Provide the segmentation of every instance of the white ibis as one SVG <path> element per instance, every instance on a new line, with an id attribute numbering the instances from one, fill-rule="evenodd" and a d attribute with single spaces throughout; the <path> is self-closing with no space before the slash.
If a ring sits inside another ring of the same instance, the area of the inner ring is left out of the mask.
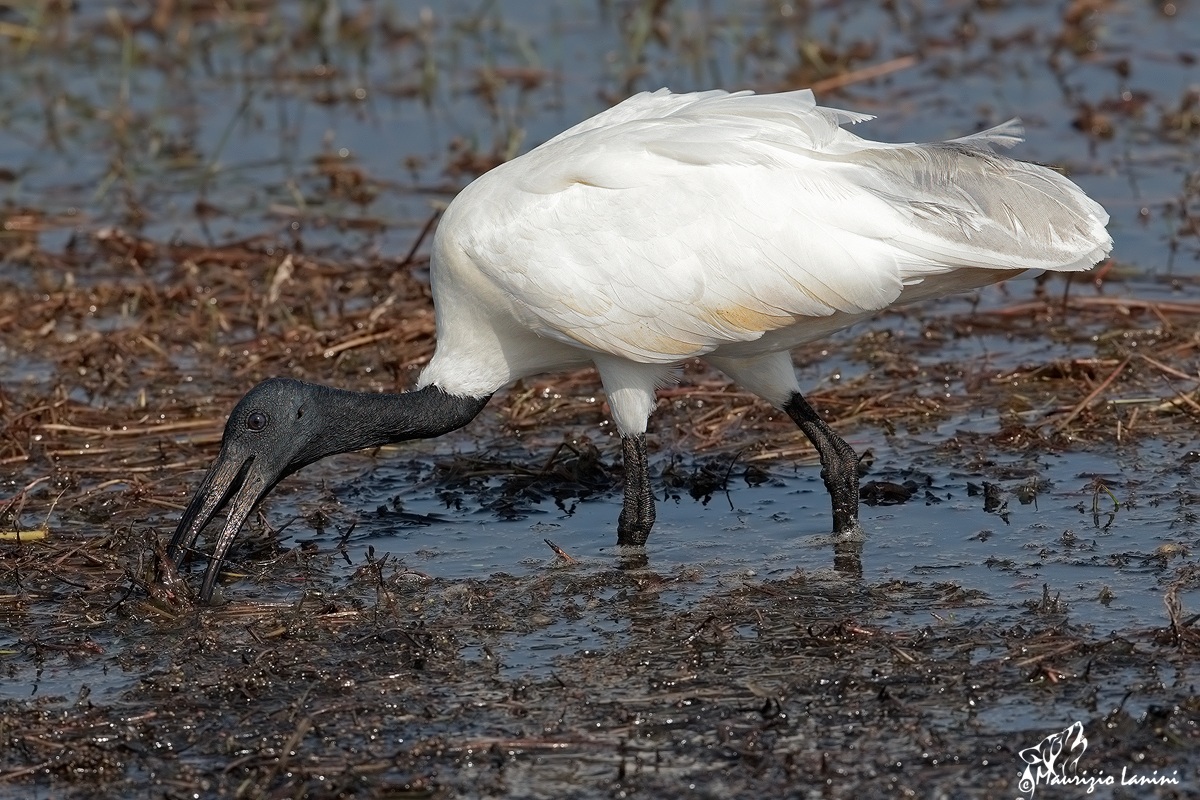
<path id="1" fill-rule="evenodd" d="M 430 268 L 438 344 L 414 391 L 392 394 L 350 392 L 287 379 L 264 380 L 238 401 L 226 425 L 219 455 L 184 513 L 168 550 L 175 563 L 190 550 L 201 529 L 227 504 L 229 511 L 204 577 L 200 598 L 208 603 L 226 551 L 252 509 L 282 478 L 328 455 L 446 433 L 467 424 L 499 389 L 524 376 L 593 363 L 600 375 L 622 443 L 626 482 L 616 536 L 620 546 L 644 547 L 655 518 L 644 437 L 657 392 L 680 363 L 699 357 L 788 414 L 816 447 L 832 503 L 834 533 L 856 531 L 859 493 L 856 455 L 803 398 L 788 352 L 887 308 L 991 284 L 1030 269 L 1079 272 L 1101 261 L 1112 249 L 1105 210 L 1059 173 L 993 152 L 1021 141 L 1016 121 L 960 139 L 926 144 L 889 144 L 864 140 L 839 126 L 871 119 L 867 115 L 817 106 L 810 90 L 762 95 L 716 91 L 682 94 L 640 93 L 482 176 L 462 191 L 447 208 L 433 240 Z"/>

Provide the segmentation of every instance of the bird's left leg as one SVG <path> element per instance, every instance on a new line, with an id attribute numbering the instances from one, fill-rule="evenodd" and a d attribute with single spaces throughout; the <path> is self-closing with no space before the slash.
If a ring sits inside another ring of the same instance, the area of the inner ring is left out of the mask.
<path id="1" fill-rule="evenodd" d="M 857 456 L 853 450 L 820 416 L 805 399 L 800 392 L 796 390 L 783 406 L 783 410 L 792 418 L 817 449 L 822 465 L 821 475 L 832 500 L 832 509 L 835 534 L 850 533 L 858 528 L 858 511 L 860 496 Z"/>
<path id="2" fill-rule="evenodd" d="M 789 353 L 785 351 L 748 358 L 738 358 L 707 356 L 707 360 L 745 388 L 757 394 L 783 410 L 792 418 L 817 449 L 822 465 L 821 475 L 832 500 L 833 526 L 835 535 L 858 531 L 859 480 L 858 475 L 858 459 L 852 448 L 822 419 L 801 394 Z"/>

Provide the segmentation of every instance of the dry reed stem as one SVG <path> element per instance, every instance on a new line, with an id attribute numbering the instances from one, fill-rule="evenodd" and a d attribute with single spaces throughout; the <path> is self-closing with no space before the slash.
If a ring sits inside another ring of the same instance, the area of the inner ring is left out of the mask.
<path id="1" fill-rule="evenodd" d="M 1131 358 L 1126 358 L 1093 390 L 1082 400 L 1056 425 L 1056 430 L 1061 432 L 1084 410 L 1091 406 L 1096 400 L 1129 365 Z"/>
<path id="2" fill-rule="evenodd" d="M 902 56 L 884 62 L 813 82 L 808 87 L 814 92 L 819 94 L 857 83 L 868 81 L 916 66 L 920 62 L 916 56 Z"/>

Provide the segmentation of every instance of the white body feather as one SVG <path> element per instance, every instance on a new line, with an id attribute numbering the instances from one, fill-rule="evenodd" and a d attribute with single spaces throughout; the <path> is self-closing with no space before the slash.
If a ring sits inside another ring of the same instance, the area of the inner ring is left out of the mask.
<path id="1" fill-rule="evenodd" d="M 817 106 L 809 90 L 769 95 L 715 91 L 680 95 L 662 91 L 637 95 L 478 178 L 450 204 L 435 235 L 431 269 L 438 335 L 437 351 L 419 381 L 458 395 L 484 396 L 523 376 L 595 361 L 622 434 L 644 432 L 655 394 L 674 364 L 699 355 L 778 406 L 798 389 L 787 352 L 888 307 L 982 286 L 1031 269 L 1071 271 L 1089 269 L 1112 249 L 1104 210 L 1067 179 L 1048 169 L 997 155 L 990 148 L 1019 142 L 1020 128 L 1014 122 L 963 139 L 933 144 L 889 144 L 867 141 L 839 127 L 870 117 Z"/>

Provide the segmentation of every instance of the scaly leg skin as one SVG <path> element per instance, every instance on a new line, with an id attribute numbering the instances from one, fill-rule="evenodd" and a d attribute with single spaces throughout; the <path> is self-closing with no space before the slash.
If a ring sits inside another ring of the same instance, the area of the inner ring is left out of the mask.
<path id="1" fill-rule="evenodd" d="M 649 473 L 645 434 L 621 436 L 625 473 L 624 501 L 618 524 L 618 545 L 642 547 L 646 542 L 655 519 L 655 504 L 649 481 Z"/>
<path id="2" fill-rule="evenodd" d="M 848 534 L 858 531 L 858 510 L 859 498 L 858 459 L 852 448 L 825 423 L 799 392 L 794 392 L 783 408 L 817 449 L 822 465 L 821 475 L 831 497 L 835 535 Z"/>

